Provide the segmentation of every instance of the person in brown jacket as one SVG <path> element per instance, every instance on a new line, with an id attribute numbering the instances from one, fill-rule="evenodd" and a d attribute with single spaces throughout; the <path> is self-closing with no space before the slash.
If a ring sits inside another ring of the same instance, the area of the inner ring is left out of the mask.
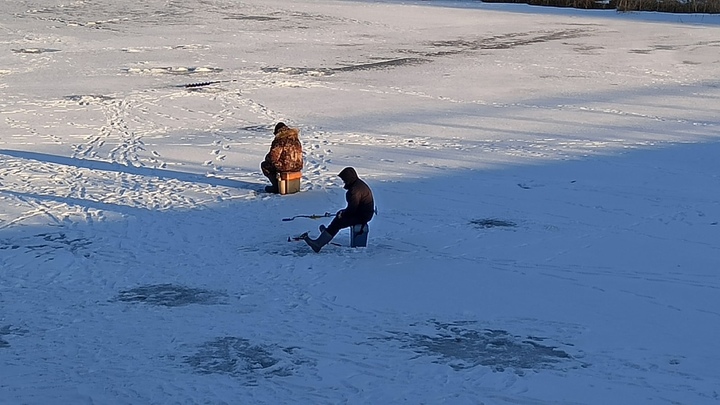
<path id="1" fill-rule="evenodd" d="M 280 122 L 275 126 L 274 133 L 275 136 L 273 140 L 269 151 L 260 166 L 263 173 L 270 181 L 271 185 L 265 187 L 265 191 L 269 193 L 279 193 L 277 174 L 281 172 L 294 172 L 301 171 L 304 163 L 301 143 L 299 139 L 299 130 L 295 128 L 291 128 L 282 122 Z"/>

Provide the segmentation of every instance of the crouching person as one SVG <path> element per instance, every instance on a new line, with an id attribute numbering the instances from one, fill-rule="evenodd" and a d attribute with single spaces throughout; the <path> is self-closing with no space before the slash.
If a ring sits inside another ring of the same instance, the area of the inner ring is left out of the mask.
<path id="1" fill-rule="evenodd" d="M 270 181 L 271 185 L 265 187 L 265 191 L 269 193 L 279 193 L 278 181 L 277 177 L 278 173 L 287 172 L 297 172 L 302 170 L 303 166 L 303 157 L 302 146 L 299 137 L 299 129 L 289 127 L 282 122 L 278 122 L 274 129 L 274 138 L 269 151 L 266 155 L 260 166 L 263 173 Z"/>
<path id="2" fill-rule="evenodd" d="M 344 181 L 344 187 L 347 191 L 345 197 L 347 204 L 346 208 L 339 211 L 331 222 L 326 228 L 323 224 L 320 227 L 321 233 L 316 240 L 306 236 L 305 242 L 317 253 L 334 238 L 341 229 L 368 223 L 373 217 L 375 210 L 374 198 L 371 190 L 367 184 L 359 178 L 354 168 L 350 167 L 346 167 L 337 175 Z"/>

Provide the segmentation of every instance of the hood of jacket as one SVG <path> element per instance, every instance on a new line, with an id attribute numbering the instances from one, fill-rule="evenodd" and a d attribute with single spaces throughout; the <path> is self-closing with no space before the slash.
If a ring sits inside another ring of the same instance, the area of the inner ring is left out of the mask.
<path id="1" fill-rule="evenodd" d="M 275 139 L 277 140 L 285 138 L 299 138 L 299 131 L 297 128 L 293 128 L 285 126 L 281 128 L 280 128 L 276 134 L 275 135 Z"/>
<path id="2" fill-rule="evenodd" d="M 350 167 L 345 167 L 338 175 L 343 181 L 345 183 L 344 188 L 347 189 L 358 179 L 358 176 L 354 168 Z"/>

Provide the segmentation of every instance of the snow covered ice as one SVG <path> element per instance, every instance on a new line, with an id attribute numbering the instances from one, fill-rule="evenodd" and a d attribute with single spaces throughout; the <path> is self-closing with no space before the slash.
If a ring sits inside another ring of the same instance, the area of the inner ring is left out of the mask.
<path id="1" fill-rule="evenodd" d="M 0 355 L 0 404 L 715 404 L 719 403 L 720 259 L 720 16 L 577 10 L 451 1 L 390 2 L 337 0 L 93 1 L 17 1 L 0 3 Z M 342 183 L 336 174 L 352 165 L 373 190 L 378 208 L 366 248 L 352 249 L 345 230 L 317 255 L 302 242 L 287 242 L 288 236 L 316 230 L 329 219 L 285 218 L 336 211 L 344 207 Z M 301 193 L 284 196 L 261 193 L 266 183 L 259 167 L 279 120 L 300 129 L 305 155 Z"/>

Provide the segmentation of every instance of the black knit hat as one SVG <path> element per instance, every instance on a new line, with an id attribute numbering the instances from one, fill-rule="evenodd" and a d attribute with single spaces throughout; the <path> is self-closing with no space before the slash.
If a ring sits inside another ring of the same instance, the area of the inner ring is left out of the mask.
<path id="1" fill-rule="evenodd" d="M 281 122 L 277 123 L 274 129 L 274 130 L 273 134 L 276 135 L 282 128 L 287 127 L 285 123 Z"/>

